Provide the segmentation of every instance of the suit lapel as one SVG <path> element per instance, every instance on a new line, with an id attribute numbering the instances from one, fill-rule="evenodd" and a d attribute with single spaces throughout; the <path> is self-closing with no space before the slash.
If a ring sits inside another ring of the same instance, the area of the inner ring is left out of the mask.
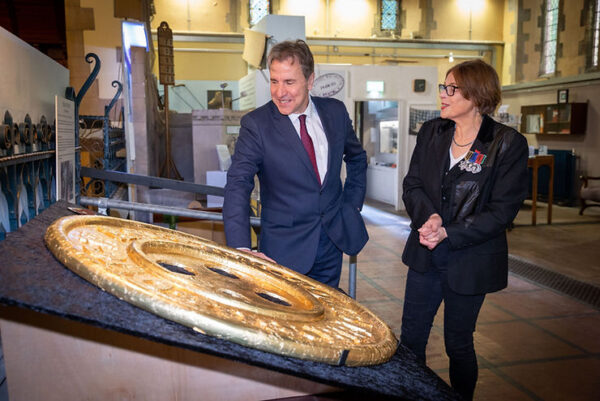
<path id="1" fill-rule="evenodd" d="M 317 179 L 313 168 L 307 153 L 289 117 L 280 113 L 275 105 L 271 101 L 272 113 L 274 120 L 274 126 L 276 131 L 283 137 L 285 142 L 289 145 L 298 156 L 301 162 L 307 169 L 316 182 Z"/>
<path id="2" fill-rule="evenodd" d="M 450 146 L 450 142 L 452 137 L 453 124 L 450 120 L 446 122 L 448 123 L 440 125 L 436 132 L 434 133 L 429 151 L 422 162 L 424 166 L 420 167 L 426 173 L 427 187 L 433 189 L 434 200 L 432 199 L 433 203 L 439 207 L 441 206 L 442 197 L 440 188 L 445 177 L 446 166 L 448 165 L 448 150 Z"/>
<path id="3" fill-rule="evenodd" d="M 442 162 L 440 163 L 438 171 L 436 171 L 436 178 L 440 181 L 435 183 L 441 185 L 441 179 L 445 176 L 446 168 L 449 164 L 449 151 L 454 128 L 454 124 L 450 121 L 441 127 L 435 140 L 434 149 L 435 149 L 433 157 L 439 158 Z"/>

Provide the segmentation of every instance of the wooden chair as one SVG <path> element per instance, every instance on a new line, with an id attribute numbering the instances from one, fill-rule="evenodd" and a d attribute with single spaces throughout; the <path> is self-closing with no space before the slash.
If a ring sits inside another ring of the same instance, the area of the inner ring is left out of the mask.
<path id="1" fill-rule="evenodd" d="M 600 180 L 600 177 L 580 176 L 582 183 L 580 190 L 580 196 L 581 208 L 578 214 L 582 215 L 583 211 L 588 207 L 593 206 L 600 206 L 600 185 L 589 185 L 589 181 L 596 180 Z"/>

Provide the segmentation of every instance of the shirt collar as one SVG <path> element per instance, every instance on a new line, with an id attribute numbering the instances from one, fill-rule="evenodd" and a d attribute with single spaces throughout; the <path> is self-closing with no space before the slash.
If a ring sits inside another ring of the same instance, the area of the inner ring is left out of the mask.
<path id="1" fill-rule="evenodd" d="M 306 109 L 301 113 L 292 113 L 288 115 L 288 116 L 293 123 L 297 120 L 298 120 L 300 115 L 304 114 L 308 117 L 306 118 L 310 118 L 312 117 L 315 110 L 315 106 L 314 105 L 311 97 L 309 95 L 309 102 Z"/>

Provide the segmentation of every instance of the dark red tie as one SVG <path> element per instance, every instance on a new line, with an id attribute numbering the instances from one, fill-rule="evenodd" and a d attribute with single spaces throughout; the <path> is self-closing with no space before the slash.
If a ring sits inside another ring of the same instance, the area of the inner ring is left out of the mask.
<path id="1" fill-rule="evenodd" d="M 320 176 L 318 170 L 313 142 L 307 131 L 306 124 L 305 119 L 306 121 L 306 115 L 303 114 L 299 116 L 300 126 L 300 134 L 301 140 L 312 164 L 314 170 L 316 174 L 319 184 L 321 184 Z"/>

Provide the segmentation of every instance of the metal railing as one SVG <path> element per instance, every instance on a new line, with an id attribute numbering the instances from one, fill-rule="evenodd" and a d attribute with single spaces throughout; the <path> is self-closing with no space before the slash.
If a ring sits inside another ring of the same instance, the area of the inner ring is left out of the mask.
<path id="1" fill-rule="evenodd" d="M 116 209 L 136 211 L 151 213 L 157 213 L 181 217 L 195 218 L 200 220 L 219 221 L 223 221 L 223 214 L 215 212 L 202 211 L 191 209 L 170 206 L 133 202 L 106 198 L 86 197 L 80 197 L 80 204 L 86 206 L 93 206 L 98 207 L 98 213 L 106 215 L 108 209 Z M 260 218 L 251 216 L 250 221 L 251 226 L 260 226 Z"/>
<path id="2" fill-rule="evenodd" d="M 107 214 L 108 209 L 112 208 L 116 209 L 137 211 L 183 217 L 196 218 L 200 220 L 223 221 L 222 213 L 202 211 L 184 208 L 151 204 L 118 200 L 106 198 L 86 197 L 81 197 L 79 202 L 81 205 L 98 207 L 98 213 Z M 81 172 L 82 176 L 115 181 L 125 183 L 158 187 L 190 192 L 223 196 L 224 192 L 223 188 L 204 185 L 163 178 L 153 177 L 110 171 L 105 171 L 82 167 Z M 356 299 L 357 256 L 350 256 L 349 267 L 349 296 Z M 250 224 L 255 227 L 260 227 L 261 223 L 259 217 L 250 217 Z"/>

